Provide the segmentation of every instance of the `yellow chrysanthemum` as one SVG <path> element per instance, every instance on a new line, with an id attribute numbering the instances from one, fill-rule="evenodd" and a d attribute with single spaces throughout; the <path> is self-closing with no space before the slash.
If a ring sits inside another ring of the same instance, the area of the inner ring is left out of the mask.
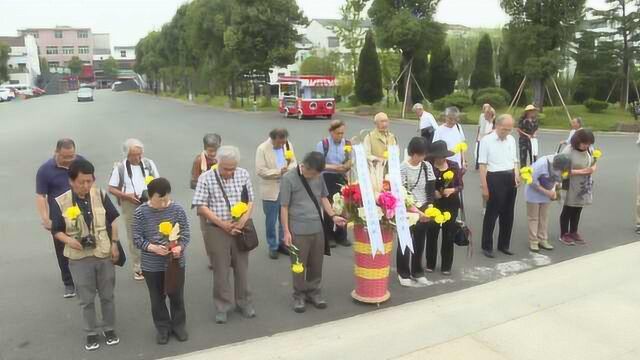
<path id="1" fill-rule="evenodd" d="M 463 153 L 467 151 L 468 150 L 468 146 L 465 142 L 461 142 L 454 146 L 453 152 L 456 154 Z"/>
<path id="2" fill-rule="evenodd" d="M 599 149 L 595 149 L 597 150 L 594 150 L 592 155 L 595 160 L 599 159 L 602 155 L 602 151 Z"/>
<path id="3" fill-rule="evenodd" d="M 147 185 L 156 178 L 153 178 L 155 177 L 148 175 L 150 176 L 146 176 L 144 182 L 145 180 L 145 185 Z"/>
<path id="4" fill-rule="evenodd" d="M 294 152 L 291 150 L 286 150 L 284 154 L 285 158 L 285 160 L 290 161 L 294 158 Z"/>
<path id="5" fill-rule="evenodd" d="M 161 234 L 165 236 L 170 236 L 173 229 L 173 225 L 168 221 L 164 221 L 159 224 L 159 228 L 158 229 L 160 234 Z"/>
<path id="6" fill-rule="evenodd" d="M 425 211 L 424 213 L 426 217 L 433 218 L 437 217 L 438 215 L 442 215 L 441 211 L 433 206 L 434 205 L 429 205 L 429 206 Z"/>
<path id="7" fill-rule="evenodd" d="M 441 225 L 446 222 L 445 216 L 442 214 L 438 214 L 434 219 L 434 220 L 437 224 Z"/>
<path id="8" fill-rule="evenodd" d="M 231 209 L 231 214 L 233 218 L 237 219 L 243 216 L 248 210 L 248 204 L 243 202 L 237 202 Z"/>
<path id="9" fill-rule="evenodd" d="M 344 149 L 345 153 L 351 153 L 352 151 L 352 146 L 350 145 L 345 145 Z"/>
<path id="10" fill-rule="evenodd" d="M 72 221 L 76 220 L 81 214 L 81 211 L 79 207 L 77 206 L 74 206 L 67 208 L 64 214 L 64 217 Z"/>
<path id="11" fill-rule="evenodd" d="M 304 267 L 302 263 L 298 262 L 292 264 L 291 268 L 292 272 L 296 274 L 300 274 L 304 272 Z"/>
<path id="12" fill-rule="evenodd" d="M 450 212 L 446 211 L 444 212 L 443 213 L 443 214 L 445 222 L 451 220 L 452 216 Z"/>
<path id="13" fill-rule="evenodd" d="M 567 179 L 570 175 L 569 171 L 564 171 L 561 176 L 562 176 L 563 179 Z"/>
<path id="14" fill-rule="evenodd" d="M 524 183 L 528 185 L 532 183 L 533 182 L 532 178 L 533 177 L 529 174 L 526 173 L 521 175 L 521 179 L 525 182 Z"/>
<path id="15" fill-rule="evenodd" d="M 214 171 L 218 169 L 218 164 L 214 164 L 211 166 L 211 170 Z"/>
<path id="16" fill-rule="evenodd" d="M 526 174 L 531 175 L 533 174 L 533 170 L 532 167 L 527 166 L 520 168 L 520 173 L 521 175 L 525 175 Z"/>
<path id="17" fill-rule="evenodd" d="M 448 170 L 442 174 L 442 176 L 445 181 L 449 181 L 453 180 L 454 176 L 454 175 L 453 171 L 449 170 Z"/>
<path id="18" fill-rule="evenodd" d="M 383 158 L 386 159 L 388 159 L 388 155 L 389 155 L 387 150 L 385 150 L 383 154 Z"/>

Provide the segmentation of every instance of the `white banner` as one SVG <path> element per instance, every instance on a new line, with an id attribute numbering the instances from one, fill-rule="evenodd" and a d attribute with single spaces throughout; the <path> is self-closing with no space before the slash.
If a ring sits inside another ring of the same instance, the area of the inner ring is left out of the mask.
<path id="1" fill-rule="evenodd" d="M 408 248 L 412 253 L 414 252 L 409 225 L 407 210 L 405 204 L 405 200 L 403 192 L 401 191 L 402 183 L 400 171 L 400 151 L 398 145 L 392 145 L 388 147 L 388 158 L 389 178 L 391 186 L 391 191 L 394 197 L 397 199 L 395 211 L 395 219 L 400 248 L 403 255 Z"/>
<path id="2" fill-rule="evenodd" d="M 355 157 L 358 180 L 362 196 L 367 227 L 369 237 L 372 256 L 375 257 L 378 251 L 383 254 L 385 253 L 378 213 L 378 210 L 374 196 L 373 188 L 369 172 L 368 160 L 363 146 L 361 144 L 352 146 Z"/>

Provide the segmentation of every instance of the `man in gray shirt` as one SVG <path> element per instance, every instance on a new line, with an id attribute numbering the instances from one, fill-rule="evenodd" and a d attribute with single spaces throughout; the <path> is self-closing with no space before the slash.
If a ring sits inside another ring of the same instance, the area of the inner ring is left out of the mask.
<path id="1" fill-rule="evenodd" d="M 329 201 L 327 188 L 321 174 L 325 167 L 324 154 L 317 152 L 312 152 L 306 155 L 301 165 L 287 172 L 281 179 L 279 198 L 281 206 L 281 216 L 284 233 L 284 242 L 286 246 L 294 245 L 299 249 L 298 258 L 292 254 L 292 262 L 299 260 L 305 270 L 300 274 L 293 273 L 294 301 L 293 307 L 295 312 L 301 313 L 305 311 L 305 301 L 309 302 L 319 309 L 327 308 L 327 302 L 321 297 L 320 286 L 322 275 L 323 258 L 325 251 L 325 238 L 323 227 L 322 209 L 331 218 L 336 226 L 346 226 L 346 220 L 335 214 Z"/>

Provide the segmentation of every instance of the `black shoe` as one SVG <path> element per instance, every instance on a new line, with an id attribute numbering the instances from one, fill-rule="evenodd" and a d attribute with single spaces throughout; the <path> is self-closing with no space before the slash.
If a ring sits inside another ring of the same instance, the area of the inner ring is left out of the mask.
<path id="1" fill-rule="evenodd" d="M 346 240 L 338 241 L 337 243 L 342 246 L 347 247 L 351 247 L 352 245 L 352 244 L 349 240 L 345 239 Z"/>
<path id="2" fill-rule="evenodd" d="M 290 256 L 290 253 L 288 249 L 284 246 L 280 246 L 277 251 L 278 252 L 286 256 Z"/>
<path id="3" fill-rule="evenodd" d="M 178 341 L 183 342 L 187 341 L 189 336 L 188 335 L 187 331 L 183 329 L 172 329 L 172 332 Z"/>
<path id="4" fill-rule="evenodd" d="M 504 254 L 509 256 L 513 256 L 515 254 L 511 252 L 507 249 L 499 249 L 497 250 Z"/>
<path id="5" fill-rule="evenodd" d="M 312 297 L 310 296 L 306 298 L 306 301 L 312 304 L 315 308 L 320 309 L 326 309 L 328 305 L 326 301 L 321 297 L 318 295 Z"/>
<path id="6" fill-rule="evenodd" d="M 300 298 L 295 298 L 293 304 L 293 308 L 296 313 L 303 313 L 306 311 L 306 307 L 304 299 Z"/>
<path id="7" fill-rule="evenodd" d="M 87 351 L 92 351 L 96 350 L 100 347 L 98 334 L 94 335 L 87 335 L 86 340 L 85 346 L 84 346 Z"/>
<path id="8" fill-rule="evenodd" d="M 161 345 L 165 345 L 168 344 L 169 340 L 169 332 L 167 331 L 162 331 L 157 333 L 156 340 L 157 344 Z"/>
<path id="9" fill-rule="evenodd" d="M 332 240 L 329 240 L 329 247 L 332 248 L 336 248 L 337 246 L 337 245 L 336 241 Z"/>
<path id="10" fill-rule="evenodd" d="M 120 340 L 117 336 L 113 330 L 111 330 L 103 332 L 103 334 L 105 338 L 105 343 L 110 346 L 119 344 Z"/>
<path id="11" fill-rule="evenodd" d="M 278 259 L 279 255 L 277 251 L 271 250 L 269 252 L 269 258 L 274 260 Z"/>
<path id="12" fill-rule="evenodd" d="M 488 258 L 492 258 L 491 259 L 495 258 L 495 257 L 492 251 L 488 250 L 483 250 L 483 254 Z"/>

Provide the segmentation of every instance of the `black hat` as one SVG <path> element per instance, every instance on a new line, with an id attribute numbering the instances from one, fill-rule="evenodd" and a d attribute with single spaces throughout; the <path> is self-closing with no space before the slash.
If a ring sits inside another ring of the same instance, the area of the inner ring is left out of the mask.
<path id="1" fill-rule="evenodd" d="M 429 148 L 429 153 L 428 151 L 427 157 L 432 158 L 447 158 L 455 155 L 455 153 L 451 151 L 448 150 L 446 142 L 441 140 L 440 140 L 433 142 Z"/>

